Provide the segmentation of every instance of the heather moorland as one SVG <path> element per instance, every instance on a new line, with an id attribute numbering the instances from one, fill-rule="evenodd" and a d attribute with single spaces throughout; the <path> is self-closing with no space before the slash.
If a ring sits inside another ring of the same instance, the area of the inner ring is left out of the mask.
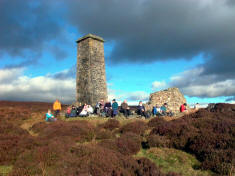
<path id="1" fill-rule="evenodd" d="M 97 117 L 65 119 L 62 115 L 57 122 L 51 123 L 45 122 L 44 116 L 48 108 L 51 108 L 51 104 L 47 103 L 29 102 L 14 102 L 0 101 L 0 175 L 19 176 L 61 176 L 67 175 L 72 176 L 78 175 L 85 176 L 146 176 L 211 175 L 233 175 L 235 163 L 235 105 L 225 104 L 216 104 L 213 109 L 203 109 L 176 119 L 162 118 L 152 118 L 148 120 L 144 120 L 133 117 L 133 118 L 126 120 L 120 116 L 115 119 L 110 119 Z"/>

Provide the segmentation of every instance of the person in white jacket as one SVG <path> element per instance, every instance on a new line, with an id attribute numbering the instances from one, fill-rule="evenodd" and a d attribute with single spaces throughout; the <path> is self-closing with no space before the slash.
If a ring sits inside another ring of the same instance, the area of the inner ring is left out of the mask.
<path id="1" fill-rule="evenodd" d="M 88 107 L 85 103 L 83 107 L 83 108 L 80 114 L 78 115 L 81 117 L 89 116 L 88 115 Z"/>
<path id="2" fill-rule="evenodd" d="M 87 105 L 87 111 L 89 114 L 93 114 L 94 111 L 92 106 L 91 105 Z"/>

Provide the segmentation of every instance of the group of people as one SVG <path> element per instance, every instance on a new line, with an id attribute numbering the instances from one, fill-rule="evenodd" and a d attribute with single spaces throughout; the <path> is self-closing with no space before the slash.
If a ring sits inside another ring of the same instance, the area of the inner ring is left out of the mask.
<path id="1" fill-rule="evenodd" d="M 90 105 L 85 104 L 83 105 L 82 106 L 80 102 L 80 105 L 76 107 L 77 106 L 68 107 L 66 111 L 65 117 L 67 118 L 76 117 L 85 117 L 95 114 L 99 116 L 106 117 L 112 117 L 112 118 L 116 117 L 119 113 L 123 113 L 125 117 L 128 117 L 131 113 L 130 114 L 130 109 L 128 105 L 126 100 L 124 100 L 120 107 L 120 109 L 118 103 L 115 98 L 114 100 L 113 98 L 112 102 L 108 101 L 106 102 L 103 100 L 98 101 L 94 108 Z"/>
<path id="2" fill-rule="evenodd" d="M 80 102 L 79 106 L 77 106 L 77 107 L 73 105 L 72 107 L 69 106 L 66 111 L 65 116 L 66 118 L 79 117 L 86 117 L 90 115 L 91 114 L 93 114 L 94 110 L 92 106 L 90 105 L 84 104 L 83 106 Z"/>
<path id="3" fill-rule="evenodd" d="M 121 104 L 120 109 L 117 100 L 113 98 L 112 102 L 109 101 L 105 102 L 104 100 L 100 100 L 96 105 L 94 108 L 90 105 L 84 104 L 83 106 L 80 102 L 79 106 L 69 106 L 66 111 L 65 116 L 66 118 L 79 117 L 86 117 L 92 115 L 90 114 L 95 114 L 99 116 L 106 117 L 112 117 L 112 118 L 116 117 L 119 113 L 123 113 L 123 115 L 127 118 L 134 113 L 130 111 L 130 107 L 128 105 L 127 100 L 124 100 Z M 150 118 L 152 115 L 155 116 L 173 116 L 174 114 L 173 112 L 169 110 L 168 105 L 169 104 L 165 103 L 161 106 L 157 105 L 152 108 L 152 111 L 148 110 L 146 110 L 144 105 L 142 101 L 139 101 L 139 103 L 136 110 L 137 115 L 142 116 L 146 118 Z M 61 104 L 58 99 L 53 103 L 53 107 L 54 115 L 52 114 L 50 108 L 46 114 L 46 121 L 51 122 L 57 121 L 57 117 L 60 113 L 61 109 Z M 187 112 L 187 104 L 185 103 L 180 106 L 180 112 Z M 199 108 L 199 104 L 197 103 L 194 108 L 197 109 Z"/>
<path id="4" fill-rule="evenodd" d="M 98 115 L 105 117 L 116 117 L 114 116 L 118 115 L 118 104 L 116 100 L 117 99 L 113 99 L 111 103 L 110 101 L 104 102 L 104 100 L 102 100 L 98 102 L 97 103 L 95 107 L 95 113 Z"/>
<path id="5" fill-rule="evenodd" d="M 195 104 L 193 109 L 190 109 L 190 112 L 188 108 L 187 109 L 187 104 L 185 103 L 181 105 L 180 108 L 180 112 L 185 113 L 195 112 L 196 111 L 200 109 L 200 107 L 199 103 L 197 103 Z"/>
<path id="6" fill-rule="evenodd" d="M 168 109 L 168 105 L 169 104 L 165 103 L 161 106 L 157 105 L 153 107 L 153 108 L 152 112 L 154 116 L 167 116 L 171 117 L 174 116 L 174 113 Z"/>
<path id="7" fill-rule="evenodd" d="M 60 113 L 61 109 L 61 104 L 59 100 L 57 99 L 53 104 L 54 115 L 52 114 L 51 109 L 48 109 L 48 113 L 47 111 L 45 120 L 48 122 L 52 122 L 57 121 L 57 117 Z"/>
<path id="8" fill-rule="evenodd" d="M 136 113 L 141 116 L 146 117 L 144 118 L 149 118 L 153 115 L 154 116 L 172 116 L 174 115 L 173 112 L 171 112 L 168 108 L 168 107 L 167 103 L 165 103 L 161 106 L 158 105 L 154 106 L 153 105 L 152 111 L 148 110 L 146 110 L 144 105 L 143 105 L 142 101 L 140 101 L 138 106 L 137 109 Z"/>

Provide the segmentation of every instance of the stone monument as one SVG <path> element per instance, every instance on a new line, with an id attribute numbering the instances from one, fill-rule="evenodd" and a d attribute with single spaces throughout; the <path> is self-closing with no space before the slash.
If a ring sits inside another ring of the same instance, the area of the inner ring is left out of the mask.
<path id="1" fill-rule="evenodd" d="M 168 109 L 173 112 L 176 113 L 178 113 L 182 104 L 186 103 L 186 100 L 184 96 L 180 91 L 178 88 L 175 87 L 160 91 L 150 94 L 150 100 L 149 98 L 148 108 L 151 109 L 153 108 L 151 107 L 158 105 L 158 106 L 162 106 L 165 103 L 169 104 L 168 105 Z"/>
<path id="2" fill-rule="evenodd" d="M 77 40 L 77 65 L 76 88 L 76 100 L 77 102 L 81 102 L 82 104 L 86 103 L 94 106 L 96 103 L 102 99 L 106 101 L 107 99 L 107 89 L 106 80 L 105 67 L 104 52 L 104 48 L 103 44 L 105 40 L 100 37 L 95 35 L 89 34 Z"/>

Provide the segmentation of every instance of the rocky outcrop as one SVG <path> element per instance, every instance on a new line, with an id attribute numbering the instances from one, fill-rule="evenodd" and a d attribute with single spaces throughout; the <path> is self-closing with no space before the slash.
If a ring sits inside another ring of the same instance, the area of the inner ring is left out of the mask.
<path id="1" fill-rule="evenodd" d="M 168 105 L 168 109 L 173 112 L 176 113 L 178 113 L 181 105 L 184 103 L 186 103 L 186 100 L 184 96 L 180 91 L 178 88 L 171 88 L 164 90 L 160 91 L 150 94 L 150 100 L 149 98 L 148 108 L 151 109 L 153 108 L 151 107 L 158 105 L 158 106 L 162 106 L 165 103 L 169 104 Z"/>

